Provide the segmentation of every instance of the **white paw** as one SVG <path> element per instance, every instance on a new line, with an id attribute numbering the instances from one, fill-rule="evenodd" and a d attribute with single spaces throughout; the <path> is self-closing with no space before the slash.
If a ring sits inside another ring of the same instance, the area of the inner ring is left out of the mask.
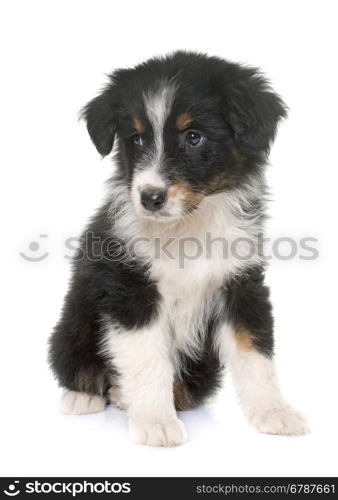
<path id="1" fill-rule="evenodd" d="M 83 414 L 100 412 L 104 410 L 106 406 L 106 401 L 103 397 L 96 395 L 92 395 L 82 392 L 68 391 L 63 394 L 61 401 L 60 410 L 62 413 L 75 415 L 79 414 Z"/>
<path id="2" fill-rule="evenodd" d="M 131 419 L 129 424 L 130 436 L 135 443 L 151 446 L 177 446 L 183 444 L 187 439 L 187 435 L 183 423 L 177 418 L 164 422 L 158 422 L 149 420 L 137 421 Z"/>
<path id="3" fill-rule="evenodd" d="M 250 421 L 257 429 L 260 432 L 269 434 L 284 435 L 301 435 L 308 434 L 310 430 L 304 417 L 299 413 L 290 407 L 286 406 L 284 407 L 276 408 L 272 408 L 261 414 L 251 416 Z"/>

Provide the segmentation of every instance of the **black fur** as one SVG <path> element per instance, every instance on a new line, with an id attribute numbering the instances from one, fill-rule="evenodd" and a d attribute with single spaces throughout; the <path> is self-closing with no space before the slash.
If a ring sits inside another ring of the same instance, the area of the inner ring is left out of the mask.
<path id="1" fill-rule="evenodd" d="M 213 348 L 214 335 L 220 322 L 212 316 L 206 325 L 207 331 L 202 344 L 198 358 L 188 356 L 188 355 L 180 351 L 180 363 L 183 368 L 181 375 L 181 379 L 185 385 L 191 398 L 195 406 L 202 404 L 207 398 L 215 394 L 222 384 L 223 367 L 219 360 L 217 353 Z"/>
<path id="2" fill-rule="evenodd" d="M 244 330 L 250 333 L 253 344 L 258 351 L 270 357 L 273 355 L 273 349 L 274 345 L 272 331 L 273 333 L 273 319 L 268 287 L 264 283 L 264 271 L 262 267 L 257 267 L 250 269 L 242 276 L 236 277 L 226 284 L 224 291 L 225 305 L 226 303 L 225 315 L 226 319 L 231 322 L 238 331 Z"/>

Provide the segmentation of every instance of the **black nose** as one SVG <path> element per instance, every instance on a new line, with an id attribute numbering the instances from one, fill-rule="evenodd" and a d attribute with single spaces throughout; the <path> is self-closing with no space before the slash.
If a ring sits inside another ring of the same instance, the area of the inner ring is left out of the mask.
<path id="1" fill-rule="evenodd" d="M 152 211 L 156 211 L 163 207 L 166 199 L 166 191 L 162 189 L 152 188 L 147 187 L 141 193 L 141 202 L 144 207 L 148 210 Z"/>

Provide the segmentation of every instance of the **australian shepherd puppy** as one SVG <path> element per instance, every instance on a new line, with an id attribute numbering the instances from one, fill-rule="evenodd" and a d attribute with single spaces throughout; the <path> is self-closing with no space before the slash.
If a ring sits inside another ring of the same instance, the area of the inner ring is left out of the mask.
<path id="1" fill-rule="evenodd" d="M 301 435 L 307 432 L 305 420 L 284 401 L 278 386 L 273 359 L 273 320 L 268 288 L 264 283 L 264 264 L 260 244 L 265 211 L 264 169 L 279 120 L 286 116 L 285 105 L 258 70 L 197 53 L 177 52 L 163 58 L 155 58 L 133 68 L 114 71 L 104 91 L 86 105 L 83 112 L 91 139 L 102 156 L 110 155 L 115 142 L 116 172 L 110 181 L 108 198 L 83 232 L 62 314 L 50 340 L 49 362 L 64 392 L 61 406 L 64 413 L 77 414 L 103 411 L 109 402 L 126 410 L 132 439 L 137 443 L 158 446 L 171 446 L 183 444 L 188 436 L 175 411 L 191 409 L 201 404 L 220 388 L 224 367 L 230 368 L 243 412 L 255 428 L 264 433 Z"/>

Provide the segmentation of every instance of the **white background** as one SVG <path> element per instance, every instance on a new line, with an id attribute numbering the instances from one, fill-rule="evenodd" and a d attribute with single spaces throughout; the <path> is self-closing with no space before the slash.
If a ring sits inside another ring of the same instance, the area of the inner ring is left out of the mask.
<path id="1" fill-rule="evenodd" d="M 1 475 L 77 475 L 82 476 L 155 475 L 230 476 L 337 475 L 336 451 L 337 447 L 337 181 L 337 18 L 335 1 L 256 1 L 195 0 L 162 2 L 158 1 L 20 1 L 10 0 L 1 2 L 1 197 L 1 348 Z M 200 409 L 182 415 L 190 437 L 188 444 L 175 449 L 155 449 L 133 445 L 128 441 L 125 415 L 116 408 L 91 416 L 63 416 L 57 411 L 60 393 L 46 365 L 46 341 L 59 314 L 69 275 L 69 262 L 65 259 L 64 239 L 77 234 L 103 196 L 103 181 L 111 174 L 112 166 L 109 158 L 101 161 L 77 115 L 81 106 L 94 96 L 105 81 L 105 73 L 178 48 L 193 49 L 262 67 L 290 108 L 289 119 L 282 124 L 272 155 L 268 178 L 273 195 L 268 232 L 269 236 L 317 237 L 320 256 L 317 260 L 272 261 L 268 274 L 275 311 L 277 359 L 281 384 L 288 399 L 308 416 L 313 433 L 301 438 L 260 435 L 248 426 L 237 405 L 229 376 L 217 401 Z M 18 252 L 34 257 L 47 251 L 49 256 L 37 264 L 24 260 Z M 40 242 L 40 251 L 28 250 L 31 241 Z"/>

